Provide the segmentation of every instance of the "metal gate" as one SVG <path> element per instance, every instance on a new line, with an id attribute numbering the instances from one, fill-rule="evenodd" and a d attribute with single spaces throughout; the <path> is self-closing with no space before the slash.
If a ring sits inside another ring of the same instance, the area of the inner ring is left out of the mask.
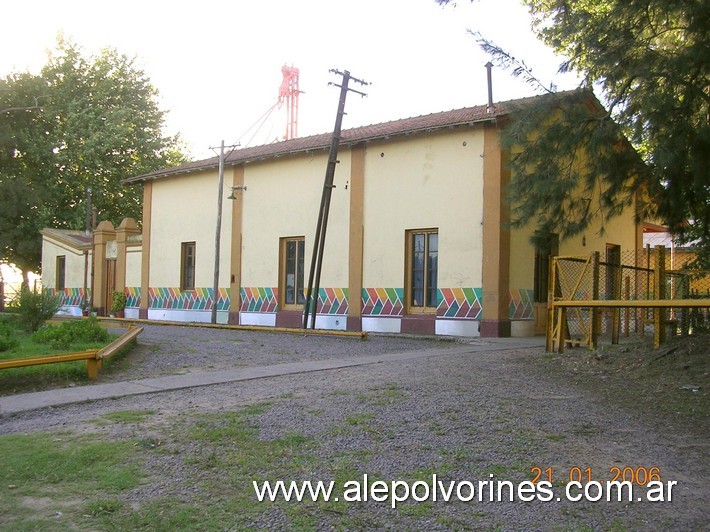
<path id="1" fill-rule="evenodd" d="M 597 313 L 593 309 L 574 307 L 565 316 L 553 311 L 551 301 L 586 301 L 592 299 L 598 299 L 599 291 L 598 281 L 599 262 L 593 257 L 559 256 L 552 258 L 548 299 L 548 323 L 552 333 L 548 335 L 548 351 L 554 350 L 558 347 L 556 343 L 560 336 L 560 327 L 565 327 L 564 341 L 568 344 L 575 345 L 588 345 L 592 347 L 593 337 L 593 328 Z"/>

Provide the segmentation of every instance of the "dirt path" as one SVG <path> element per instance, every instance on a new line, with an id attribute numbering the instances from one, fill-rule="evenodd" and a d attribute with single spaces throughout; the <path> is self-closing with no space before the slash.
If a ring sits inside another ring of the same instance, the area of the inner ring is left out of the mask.
<path id="1" fill-rule="evenodd" d="M 572 502 L 564 500 L 402 504 L 396 511 L 385 503 L 352 503 L 334 512 L 302 507 L 316 527 L 423 529 L 498 528 L 511 530 L 598 529 L 698 530 L 706 527 L 710 519 L 707 422 L 647 409 L 628 400 L 623 380 L 585 378 L 539 349 L 462 354 L 233 383 L 35 411 L 0 419 L 0 433 L 70 430 L 118 438 L 139 438 L 159 442 L 164 452 L 151 454 L 146 466 L 152 481 L 122 496 L 137 508 L 145 501 L 168 497 L 189 501 L 204 491 L 204 470 L 185 458 L 209 451 L 181 434 L 206 416 L 236 412 L 248 405 L 262 405 L 249 416 L 263 442 L 280 441 L 295 434 L 311 443 L 308 479 L 331 480 L 345 471 L 359 479 L 363 474 L 383 480 L 440 478 L 472 482 L 494 478 L 519 483 L 530 479 L 532 467 L 552 474 L 555 496 L 564 494 L 564 479 L 589 469 L 595 481 L 611 480 L 616 469 L 630 468 L 638 472 L 658 468 L 663 482 L 676 481 L 672 502 Z M 140 349 L 109 374 L 108 380 L 241 365 L 282 362 L 287 360 L 425 349 L 443 343 L 406 338 L 376 337 L 365 343 L 333 338 L 305 338 L 259 333 L 236 336 L 223 332 L 169 327 L 147 333 Z M 271 528 L 294 527 L 293 516 L 279 504 L 263 504 L 263 510 L 248 520 L 248 526 Z M 148 409 L 155 413 L 136 423 L 97 424 L 90 422 L 108 413 Z"/>

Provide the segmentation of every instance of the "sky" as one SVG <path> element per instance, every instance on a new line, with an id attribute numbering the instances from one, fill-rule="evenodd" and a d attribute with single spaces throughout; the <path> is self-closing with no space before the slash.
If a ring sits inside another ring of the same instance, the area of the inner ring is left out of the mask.
<path id="1" fill-rule="evenodd" d="M 531 31 L 529 12 L 518 0 L 458 0 L 455 6 L 440 7 L 434 0 L 202 0 L 198 2 L 167 2 L 156 0 L 124 0 L 117 2 L 74 0 L 36 0 L 21 9 L 5 9 L 0 24 L 0 76 L 27 71 L 38 74 L 60 31 L 91 56 L 107 46 L 133 58 L 159 92 L 159 106 L 167 112 L 166 135 L 180 134 L 194 160 L 211 157 L 219 143 L 249 145 L 272 142 L 283 133 L 285 110 L 278 112 L 256 132 L 253 127 L 276 102 L 284 64 L 300 69 L 298 136 L 332 132 L 340 89 L 327 84 L 341 81 L 329 69 L 347 70 L 355 77 L 372 83 L 368 87 L 351 86 L 368 94 L 365 98 L 349 93 L 343 127 L 349 128 L 481 104 L 488 101 L 485 64 L 488 60 L 467 30 L 478 31 L 527 63 L 541 80 L 562 90 L 577 87 L 575 76 L 556 73 L 562 59 L 538 41 Z M 498 101 L 534 95 L 534 89 L 501 68 L 493 68 L 493 98 Z"/>

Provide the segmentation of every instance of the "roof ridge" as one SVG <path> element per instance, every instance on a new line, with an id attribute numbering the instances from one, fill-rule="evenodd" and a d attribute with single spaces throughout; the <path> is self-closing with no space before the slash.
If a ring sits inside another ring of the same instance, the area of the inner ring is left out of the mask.
<path id="1" fill-rule="evenodd" d="M 561 97 L 589 92 L 588 89 L 574 89 L 572 90 L 524 97 L 494 103 L 492 112 L 488 112 L 488 104 L 478 105 L 437 112 L 344 129 L 341 133 L 341 143 L 347 145 L 395 136 L 471 123 L 496 119 L 509 113 L 509 107 L 553 95 Z M 224 163 L 232 165 L 279 156 L 289 155 L 328 148 L 331 144 L 332 132 L 328 132 L 255 146 L 247 147 L 230 152 Z M 219 164 L 219 157 L 211 157 L 121 180 L 123 184 L 131 184 L 151 179 L 216 168 Z"/>

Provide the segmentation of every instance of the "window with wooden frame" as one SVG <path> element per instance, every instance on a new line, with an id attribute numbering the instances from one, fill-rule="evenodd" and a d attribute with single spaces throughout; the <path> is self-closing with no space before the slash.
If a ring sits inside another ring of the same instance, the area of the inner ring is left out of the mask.
<path id="1" fill-rule="evenodd" d="M 291 310 L 302 310 L 305 301 L 304 280 L 304 271 L 305 237 L 289 237 L 280 239 L 280 272 L 279 283 L 280 305 L 282 309 Z"/>
<path id="2" fill-rule="evenodd" d="M 66 285 L 66 256 L 56 256 L 56 281 L 55 286 L 56 290 L 64 290 Z"/>
<path id="3" fill-rule="evenodd" d="M 195 290 L 195 268 L 196 242 L 183 242 L 181 245 L 181 265 L 180 290 Z"/>
<path id="4" fill-rule="evenodd" d="M 435 313 L 438 303 L 438 229 L 428 229 L 426 230 L 411 230 L 406 232 L 405 307 L 407 313 L 416 314 Z"/>

